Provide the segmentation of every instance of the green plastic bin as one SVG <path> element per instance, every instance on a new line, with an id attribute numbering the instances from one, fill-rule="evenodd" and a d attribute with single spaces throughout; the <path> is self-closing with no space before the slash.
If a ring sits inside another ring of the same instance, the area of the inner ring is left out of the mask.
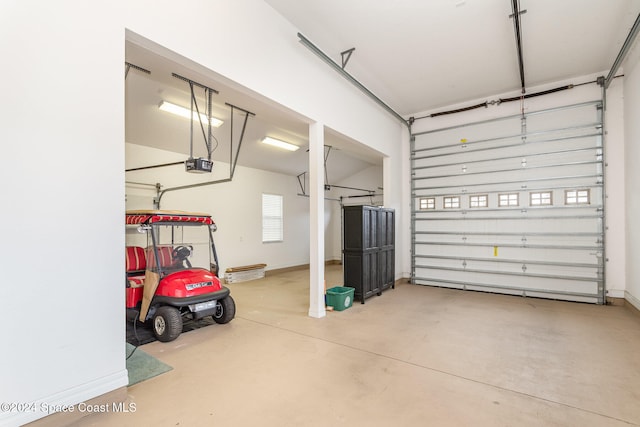
<path id="1" fill-rule="evenodd" d="M 326 305 L 333 307 L 335 311 L 341 311 L 346 309 L 352 306 L 354 295 L 355 288 L 351 287 L 342 287 L 338 286 L 327 289 L 326 294 Z"/>

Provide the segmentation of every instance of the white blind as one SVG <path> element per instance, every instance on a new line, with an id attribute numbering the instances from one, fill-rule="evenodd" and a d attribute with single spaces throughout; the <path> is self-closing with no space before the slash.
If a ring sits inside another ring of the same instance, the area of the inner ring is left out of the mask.
<path id="1" fill-rule="evenodd" d="M 278 242 L 283 241 L 283 197 L 279 195 L 263 194 L 262 197 L 262 242 Z"/>

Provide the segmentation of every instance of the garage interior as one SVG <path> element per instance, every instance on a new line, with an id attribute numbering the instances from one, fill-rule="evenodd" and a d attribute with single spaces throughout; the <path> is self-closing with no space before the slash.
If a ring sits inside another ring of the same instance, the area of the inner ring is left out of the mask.
<path id="1" fill-rule="evenodd" d="M 341 425 L 640 425 L 640 272 L 636 263 L 640 241 L 637 167 L 640 101 L 640 4 L 636 0 L 604 1 L 439 0 L 428 3 L 406 0 L 383 5 L 360 1 L 249 0 L 240 4 L 188 2 L 182 10 L 135 1 L 104 6 L 102 22 L 83 6 L 86 23 L 68 21 L 48 39 L 36 32 L 24 37 L 35 49 L 23 59 L 33 72 L 10 71 L 7 81 L 22 82 L 6 89 L 14 106 L 2 131 L 6 140 L 21 141 L 8 149 L 2 177 L 17 184 L 7 189 L 6 197 L 25 209 L 7 213 L 11 245 L 8 283 L 23 283 L 33 264 L 24 256 L 37 245 L 47 254 L 35 271 L 49 278 L 45 287 L 40 276 L 9 292 L 14 301 L 29 301 L 37 317 L 6 336 L 20 351 L 4 352 L 2 402 L 26 402 L 31 410 L 2 410 L 0 425 Z M 233 322 L 191 330 L 170 343 L 152 342 L 137 349 L 171 366 L 170 371 L 127 387 L 126 319 L 122 291 L 122 247 L 132 244 L 122 221 L 125 210 L 178 210 L 210 213 L 218 226 L 215 235 L 221 269 L 266 264 L 266 277 L 227 285 L 238 306 Z M 362 205 L 392 209 L 393 251 L 386 253 L 392 285 L 341 312 L 325 308 L 324 289 L 346 285 L 344 208 Z M 6 40 L 62 12 L 46 6 L 27 24 L 28 6 L 11 5 L 5 21 Z M 265 235 L 263 206 L 265 194 L 282 198 L 282 235 L 273 239 Z M 210 128 L 160 109 L 165 102 L 220 118 L 222 125 Z M 185 159 L 211 159 L 212 172 L 188 173 Z M 37 105 L 48 113 L 41 124 L 30 124 L 25 117 Z M 266 136 L 294 144 L 295 152 L 264 145 Z M 16 58 L 21 48 L 5 42 L 1 52 Z M 24 318 L 24 309 L 12 303 L 8 316 Z M 45 333 L 42 318 L 57 325 L 55 333 Z M 40 71 L 47 60 L 55 65 L 49 74 Z M 36 229 L 45 210 L 48 224 Z M 43 181 L 58 191 L 41 191 Z"/>
<path id="2" fill-rule="evenodd" d="M 81 419 L 73 426 L 96 426 L 153 424 L 210 425 L 381 425 L 546 425 L 573 426 L 634 425 L 637 408 L 639 334 L 637 313 L 619 306 L 605 313 L 591 305 L 404 284 L 343 311 L 330 312 L 321 322 L 308 316 L 303 302 L 308 294 L 308 271 L 298 270 L 229 285 L 240 311 L 229 325 L 215 325 L 184 333 L 173 343 L 152 342 L 139 348 L 171 366 L 173 370 L 128 388 L 126 403 L 136 402 L 136 414 L 101 414 Z M 193 393 L 194 386 L 225 383 L 224 393 Z M 328 268 L 327 280 L 341 281 L 342 270 L 335 265 Z M 202 365 L 213 359 L 224 361 L 225 369 L 202 369 Z"/>

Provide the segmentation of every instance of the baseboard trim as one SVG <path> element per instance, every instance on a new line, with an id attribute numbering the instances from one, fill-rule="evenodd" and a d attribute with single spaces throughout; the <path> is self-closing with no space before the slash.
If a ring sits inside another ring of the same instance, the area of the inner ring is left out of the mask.
<path id="1" fill-rule="evenodd" d="M 264 273 L 268 274 L 276 274 L 294 271 L 304 270 L 308 270 L 310 268 L 310 264 L 304 264 L 300 265 L 268 270 Z M 342 264 L 341 260 L 325 260 L 325 266 L 334 265 L 340 265 Z"/>
<path id="2" fill-rule="evenodd" d="M 302 264 L 304 265 L 299 265 L 293 266 L 274 269 L 268 270 L 265 273 L 266 275 L 270 275 L 296 271 L 309 269 L 310 265 L 308 264 Z"/>
<path id="3" fill-rule="evenodd" d="M 625 291 L 625 301 L 630 308 L 635 309 L 636 313 L 640 315 L 640 301 L 639 299 L 632 295 L 627 291 Z"/>
<path id="4" fill-rule="evenodd" d="M 88 411 L 81 411 L 78 405 L 82 403 L 93 404 L 106 404 L 110 405 L 123 402 L 127 397 L 126 385 L 128 384 L 128 375 L 126 369 L 116 373 L 57 394 L 38 399 L 35 403 L 37 411 L 20 413 L 12 412 L 0 414 L 0 425 L 28 425 L 32 427 L 49 427 L 67 425 L 90 414 Z M 42 409 L 60 406 L 74 407 L 75 411 L 64 413 L 60 412 L 49 414 Z"/>
<path id="5" fill-rule="evenodd" d="M 608 305 L 619 306 L 623 306 L 627 303 L 626 302 L 624 298 L 617 297 L 613 297 L 607 296 L 606 299 L 606 304 Z"/>
<path id="6" fill-rule="evenodd" d="M 606 296 L 607 294 L 607 297 L 617 298 L 624 299 L 625 297 L 625 293 L 624 289 L 607 289 Z"/>

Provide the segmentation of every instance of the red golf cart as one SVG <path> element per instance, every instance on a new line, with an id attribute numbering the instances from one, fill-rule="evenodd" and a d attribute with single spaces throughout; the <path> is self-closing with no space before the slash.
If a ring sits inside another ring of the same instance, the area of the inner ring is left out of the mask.
<path id="1" fill-rule="evenodd" d="M 159 341 L 168 342 L 177 338 L 183 330 L 183 318 L 197 320 L 210 315 L 216 323 L 223 324 L 230 322 L 235 317 L 235 305 L 228 288 L 222 286 L 218 277 L 218 261 L 213 236 L 216 226 L 210 215 L 177 211 L 143 210 L 126 212 L 126 310 L 135 310 L 141 322 L 150 322 L 153 333 Z"/>

